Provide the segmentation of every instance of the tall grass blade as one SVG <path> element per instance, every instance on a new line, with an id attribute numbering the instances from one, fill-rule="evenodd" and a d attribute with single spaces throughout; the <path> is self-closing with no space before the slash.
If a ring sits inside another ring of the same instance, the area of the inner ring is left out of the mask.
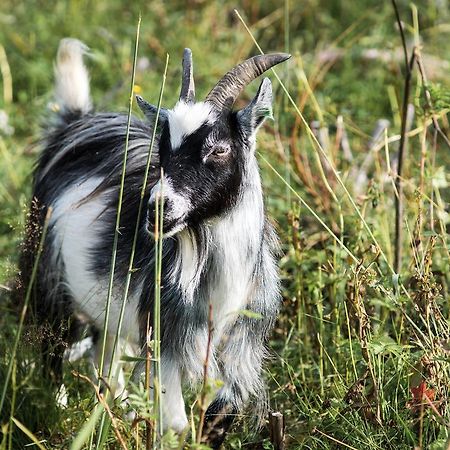
<path id="1" fill-rule="evenodd" d="M 153 379 L 154 379 L 154 405 L 157 416 L 157 426 L 160 437 L 162 436 L 164 427 L 163 422 L 162 395 L 161 357 L 161 331 L 160 314 L 161 310 L 160 306 L 161 298 L 161 281 L 162 261 L 163 239 L 163 204 L 164 206 L 163 195 L 164 190 L 163 181 L 163 171 L 161 168 L 161 186 L 160 195 L 157 196 L 156 201 L 155 240 L 155 281 L 154 304 L 153 331 L 154 329 L 154 367 L 155 367 Z M 153 435 L 156 437 L 156 433 Z"/>
<path id="2" fill-rule="evenodd" d="M 356 264 L 359 262 L 358 258 L 354 255 L 342 241 L 328 226 L 318 215 L 312 208 L 300 195 L 283 177 L 263 155 L 259 151 L 258 155 L 281 180 L 288 188 L 294 195 L 306 208 L 325 229 L 336 242 Z"/>
<path id="3" fill-rule="evenodd" d="M 18 420 L 16 418 L 12 417 L 12 421 L 37 447 L 41 450 L 46 450 L 45 448 L 33 433 L 23 424 Z"/>
<path id="4" fill-rule="evenodd" d="M 271 70 L 283 90 L 306 129 L 311 139 L 315 143 L 314 147 L 322 156 L 328 164 L 336 179 L 341 186 L 364 227 L 372 240 L 379 250 L 381 255 L 389 270 L 394 276 L 395 272 L 394 269 L 387 258 L 383 250 L 366 221 L 362 215 L 352 196 L 345 185 L 340 176 L 326 152 L 324 150 L 316 137 L 287 89 L 275 70 L 272 68 Z M 253 41 L 255 45 L 262 54 L 264 53 L 248 26 L 238 11 L 235 9 L 235 13 L 243 25 Z"/>
<path id="5" fill-rule="evenodd" d="M 156 139 L 157 129 L 166 79 L 169 60 L 169 55 L 167 55 L 166 60 L 157 106 L 156 116 L 147 158 L 145 172 L 142 184 L 138 209 L 138 213 L 136 221 L 131 252 L 127 274 L 122 301 L 118 325 L 116 330 L 112 354 L 112 359 L 113 359 L 121 332 L 126 303 L 129 291 L 130 284 L 133 271 L 133 267 L 138 235 L 142 214 L 145 195 L 147 188 L 148 178 L 155 141 Z"/>
<path id="6" fill-rule="evenodd" d="M 116 222 L 115 226 L 110 270 L 107 296 L 106 300 L 101 353 L 99 368 L 99 375 L 102 376 L 103 372 L 105 356 L 105 352 L 108 336 L 108 330 L 110 310 L 111 301 L 113 293 L 114 281 L 118 244 L 123 197 L 126 173 L 129 144 L 129 136 L 130 132 L 135 80 L 141 21 L 141 15 L 139 15 L 136 31 L 133 57 L 132 72 L 128 105 L 127 122 L 124 152 L 121 177 L 118 200 Z M 97 443 L 97 449 L 104 434 L 103 430 L 105 422 L 108 420 L 105 412 L 102 416 L 99 432 L 99 437 Z M 109 372 L 110 372 L 113 365 L 113 358 L 111 358 Z"/>
<path id="7" fill-rule="evenodd" d="M 132 109 L 135 78 L 139 39 L 141 20 L 140 14 L 139 16 L 136 32 L 133 60 L 132 73 L 130 87 L 130 91 L 128 107 L 128 115 L 127 124 L 125 145 L 120 186 L 117 210 L 116 222 L 114 236 L 109 279 L 107 299 L 106 298 L 105 316 L 103 330 L 102 350 L 99 371 L 102 376 L 103 370 L 106 344 L 111 300 L 113 291 L 118 242 L 124 188 L 128 155 L 129 137 L 131 122 Z"/>
<path id="8" fill-rule="evenodd" d="M 96 424 L 104 412 L 104 407 L 99 403 L 97 403 L 89 419 L 85 422 L 72 443 L 69 450 L 81 450 L 87 442 L 91 439 L 91 435 L 94 433 Z"/>

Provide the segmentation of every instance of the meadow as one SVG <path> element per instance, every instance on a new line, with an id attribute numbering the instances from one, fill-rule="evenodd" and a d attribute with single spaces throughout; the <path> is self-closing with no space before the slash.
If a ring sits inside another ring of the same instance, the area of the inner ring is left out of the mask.
<path id="1" fill-rule="evenodd" d="M 321 0 L 243 0 L 239 2 L 207 0 L 128 2 L 118 0 L 2 1 L 0 5 L 0 389 L 2 393 L 0 416 L 0 450 L 35 449 L 145 448 L 146 425 L 153 419 L 143 391 L 135 389 L 132 403 L 144 420 L 134 426 L 124 418 L 120 405 L 111 405 L 111 417 L 96 417 L 94 387 L 84 378 L 72 373 L 88 374 L 87 361 L 66 362 L 65 379 L 69 397 L 67 407 L 60 407 L 42 379 L 36 341 L 30 326 L 19 327 L 22 306 L 15 303 L 12 294 L 31 191 L 33 165 L 39 152 L 40 127 L 48 120 L 52 100 L 53 64 L 59 40 L 67 36 L 79 38 L 91 48 L 89 64 L 93 100 L 98 110 L 127 111 L 138 15 L 142 15 L 134 91 L 156 105 L 168 53 L 170 57 L 162 105 L 172 108 L 178 97 L 183 47 L 192 48 L 198 99 L 202 97 L 226 71 L 249 56 L 263 52 L 286 51 L 293 55 L 289 62 L 268 73 L 274 84 L 274 121 L 267 121 L 258 138 L 258 155 L 268 211 L 277 227 L 282 247 L 280 261 L 283 295 L 282 310 L 269 343 L 270 353 L 264 376 L 271 408 L 284 416 L 286 449 L 450 449 L 450 343 L 449 272 L 450 130 L 450 6 L 443 0 L 397 1 L 400 25 L 392 2 Z M 223 447 L 233 449 L 277 448 L 266 424 L 257 428 L 251 407 L 236 422 Z M 170 432 L 157 443 L 158 448 L 204 448 L 190 435 L 185 442 Z M 200 415 L 196 393 L 191 395 L 192 429 L 196 429 Z M 257 81 L 245 90 L 235 108 L 245 105 L 257 90 Z M 135 104 L 133 113 L 142 116 Z"/>

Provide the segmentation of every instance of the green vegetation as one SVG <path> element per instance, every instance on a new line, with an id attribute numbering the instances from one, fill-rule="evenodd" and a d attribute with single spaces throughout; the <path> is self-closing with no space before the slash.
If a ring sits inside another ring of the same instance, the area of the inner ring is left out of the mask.
<path id="1" fill-rule="evenodd" d="M 285 416 L 288 449 L 448 449 L 450 444 L 450 310 L 448 302 L 450 249 L 448 240 L 449 148 L 443 136 L 435 131 L 433 117 L 444 134 L 449 135 L 448 110 L 450 106 L 450 9 L 445 1 L 398 2 L 410 54 L 415 46 L 427 80 L 414 64 L 409 98 L 416 111 L 410 122 L 403 171 L 403 255 L 399 276 L 394 273 L 395 236 L 395 178 L 405 74 L 403 49 L 391 2 L 316 0 L 278 2 L 243 0 L 237 5 L 230 1 L 189 0 L 136 2 L 75 0 L 54 2 L 1 0 L 0 15 L 0 390 L 4 385 L 22 307 L 13 303 L 9 290 L 17 269 L 18 255 L 31 188 L 31 170 L 40 148 L 36 145 L 52 94 L 53 62 L 59 40 L 68 36 L 79 38 L 91 47 L 92 96 L 99 110 L 127 110 L 134 40 L 139 13 L 142 19 L 135 89 L 151 102 L 157 103 L 167 53 L 171 54 L 163 104 L 171 107 L 178 98 L 182 48 L 192 48 L 199 99 L 228 68 L 258 51 L 233 9 L 237 7 L 263 51 L 290 51 L 294 58 L 275 70 L 294 100 L 295 108 L 275 78 L 275 122 L 266 123 L 258 145 L 268 208 L 278 227 L 282 245 L 283 309 L 269 344 L 273 353 L 265 372 L 271 406 Z M 42 380 L 33 331 L 24 327 L 0 419 L 0 450 L 20 449 L 33 442 L 37 448 L 68 449 L 76 437 L 84 443 L 80 431 L 92 415 L 95 401 L 93 386 L 70 372 L 90 373 L 85 360 L 66 368 L 65 379 L 70 399 L 67 408 L 59 408 Z M 226 443 L 226 448 L 272 448 L 266 427 L 256 433 L 251 409 L 236 424 Z M 144 426 L 132 428 L 117 404 L 113 409 L 115 421 L 99 440 L 105 448 L 119 448 L 118 431 L 129 448 L 143 448 Z M 153 417 L 143 390 L 137 386 L 131 400 L 146 420 Z M 164 437 L 164 448 L 179 448 L 178 438 L 171 434 Z M 243 93 L 237 107 L 245 103 L 256 89 L 256 82 Z M 193 421 L 201 415 L 197 405 L 193 407 Z M 380 119 L 389 120 L 386 135 Z"/>

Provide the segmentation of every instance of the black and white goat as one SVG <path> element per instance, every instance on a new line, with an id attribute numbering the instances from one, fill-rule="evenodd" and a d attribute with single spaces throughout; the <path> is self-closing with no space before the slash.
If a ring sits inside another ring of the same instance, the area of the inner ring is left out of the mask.
<path id="1" fill-rule="evenodd" d="M 207 349 L 209 304 L 212 308 L 213 333 L 210 350 L 208 376 L 223 380 L 223 385 L 205 415 L 210 422 L 216 414 L 225 414 L 219 421 L 222 429 L 212 440 L 212 446 L 219 446 L 233 417 L 251 396 L 262 397 L 261 367 L 265 354 L 265 341 L 279 308 L 279 281 L 275 256 L 278 238 L 265 216 L 259 169 L 255 155 L 255 136 L 264 119 L 272 114 L 272 90 L 269 78 L 263 80 L 255 97 L 248 106 L 237 112 L 232 111 L 233 104 L 245 86 L 268 69 L 289 58 L 285 53 L 256 56 L 236 66 L 219 81 L 203 102 L 195 102 L 191 52 L 186 48 L 183 60 L 183 75 L 180 99 L 173 109 L 161 109 L 156 147 L 148 179 L 144 213 L 139 225 L 134 268 L 120 337 L 138 351 L 146 341 L 147 319 L 153 315 L 155 272 L 154 250 L 155 200 L 162 189 L 164 198 L 161 309 L 161 356 L 164 427 L 180 432 L 188 425 L 181 384 L 201 380 Z M 33 291 L 37 319 L 53 327 L 44 342 L 44 354 L 48 372 L 55 378 L 60 377 L 64 345 L 73 342 L 79 315 L 87 317 L 99 334 L 103 327 L 127 128 L 127 114 L 93 112 L 89 92 L 88 74 L 83 61 L 84 45 L 77 40 L 63 39 L 60 44 L 55 71 L 56 83 L 57 117 L 46 131 L 43 151 L 36 167 L 28 241 L 22 260 L 23 284 L 28 284 L 37 241 L 48 207 L 53 209 Z M 147 120 L 132 118 L 110 318 L 108 331 L 114 333 L 117 327 L 125 280 L 127 275 L 148 151 L 157 109 L 138 96 L 137 101 Z M 107 352 L 105 373 L 112 362 Z M 257 314 L 241 314 L 242 310 L 249 310 Z"/>

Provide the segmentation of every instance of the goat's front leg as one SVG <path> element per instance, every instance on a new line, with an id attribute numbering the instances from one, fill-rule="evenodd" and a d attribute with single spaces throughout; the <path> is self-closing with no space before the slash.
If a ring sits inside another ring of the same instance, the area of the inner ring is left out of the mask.
<path id="1" fill-rule="evenodd" d="M 178 433 L 182 433 L 188 426 L 188 421 L 185 409 L 185 405 L 182 392 L 180 369 L 177 361 L 170 357 L 163 355 L 161 359 L 161 375 L 162 395 L 163 425 L 164 430 L 171 429 Z"/>
<path id="2" fill-rule="evenodd" d="M 163 416 L 162 418 L 164 431 L 171 429 L 180 434 L 185 430 L 188 425 L 188 421 L 185 409 L 185 405 L 182 393 L 181 373 L 179 364 L 175 359 L 163 353 L 161 357 L 161 380 L 158 381 L 161 385 L 162 396 L 161 400 Z M 136 366 L 133 373 L 132 378 L 133 383 L 137 383 L 144 378 L 145 366 L 145 361 L 140 361 Z M 154 364 L 152 367 L 152 378 L 150 394 L 151 400 L 154 401 L 154 375 L 157 369 Z M 141 355 L 144 359 L 146 354 L 142 351 Z"/>
<path id="3" fill-rule="evenodd" d="M 135 353 L 133 346 L 121 338 L 118 339 L 115 351 L 114 347 L 115 335 L 108 333 L 105 340 L 105 347 L 103 350 L 103 335 L 101 332 L 96 335 L 94 340 L 95 350 L 95 363 L 98 371 L 98 375 L 103 381 L 107 383 L 107 387 L 113 397 L 120 397 L 123 399 L 127 398 L 128 394 L 125 388 L 126 380 L 121 357 L 127 353 L 131 355 Z M 102 363 L 103 358 L 103 366 L 102 373 L 100 373 L 100 367 Z M 104 391 L 105 389 L 102 385 L 101 390 Z"/>
<path id="4" fill-rule="evenodd" d="M 218 449 L 224 441 L 226 433 L 232 424 L 236 416 L 251 396 L 263 398 L 263 385 L 260 377 L 262 361 L 265 353 L 264 344 L 264 334 L 249 321 L 256 319 L 241 318 L 229 333 L 229 336 L 221 352 L 223 385 L 213 402 L 209 406 L 206 412 L 203 430 L 203 440 L 214 449 Z"/>

